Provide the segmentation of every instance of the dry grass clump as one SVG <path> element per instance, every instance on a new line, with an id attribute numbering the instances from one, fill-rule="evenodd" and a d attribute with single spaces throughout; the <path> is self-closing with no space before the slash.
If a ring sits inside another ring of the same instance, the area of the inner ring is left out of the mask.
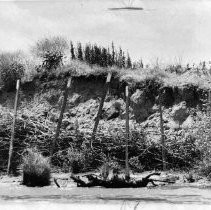
<path id="1" fill-rule="evenodd" d="M 211 179 L 211 122 L 209 112 L 199 112 L 198 117 L 194 126 L 195 126 L 195 129 L 192 130 L 193 135 L 195 136 L 197 140 L 196 143 L 196 147 L 199 149 L 201 157 L 197 167 L 196 167 L 200 175 L 206 176 L 210 181 Z M 210 104 L 205 104 L 208 105 Z"/>
<path id="2" fill-rule="evenodd" d="M 209 158 L 203 159 L 204 160 L 200 162 L 198 168 L 198 170 L 199 174 L 208 178 L 208 180 L 211 180 L 211 165 L 210 156 Z"/>
<path id="3" fill-rule="evenodd" d="M 46 186 L 50 185 L 50 173 L 51 171 L 50 166 L 49 159 L 44 157 L 37 151 L 33 149 L 29 149 L 27 150 L 27 154 L 23 159 L 23 185 L 34 187 L 37 186 Z"/>
<path id="4" fill-rule="evenodd" d="M 137 83 L 143 82 L 147 80 L 153 80 L 162 81 L 163 79 L 168 77 L 168 73 L 161 69 L 155 68 L 157 69 L 123 69 L 119 72 L 120 80 L 121 81 L 125 81 L 132 84 Z"/>

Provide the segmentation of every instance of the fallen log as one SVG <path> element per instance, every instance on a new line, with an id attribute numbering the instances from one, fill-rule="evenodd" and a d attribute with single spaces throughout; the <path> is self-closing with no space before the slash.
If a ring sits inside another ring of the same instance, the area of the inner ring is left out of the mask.
<path id="1" fill-rule="evenodd" d="M 153 173 L 139 180 L 132 179 L 126 180 L 117 176 L 113 176 L 113 178 L 109 180 L 103 180 L 103 178 L 97 175 L 93 174 L 86 175 L 82 176 L 78 176 L 72 175 L 70 177 L 73 181 L 77 183 L 77 187 L 94 187 L 99 186 L 107 188 L 134 188 L 145 187 L 150 183 L 151 183 L 155 186 L 158 186 L 153 182 L 160 182 L 159 180 L 155 180 L 150 178 L 151 176 L 158 175 L 159 177 L 160 173 Z M 161 179 L 161 183 L 162 182 L 172 183 L 173 182 L 163 181 Z M 83 177 L 87 177 L 87 181 L 83 180 Z"/>

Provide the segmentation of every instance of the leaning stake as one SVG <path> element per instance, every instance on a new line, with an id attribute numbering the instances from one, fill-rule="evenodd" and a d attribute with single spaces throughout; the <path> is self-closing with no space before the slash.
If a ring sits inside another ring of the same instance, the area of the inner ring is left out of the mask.
<path id="1" fill-rule="evenodd" d="M 211 116 L 211 90 L 209 90 L 208 95 L 208 115 Z"/>
<path id="2" fill-rule="evenodd" d="M 53 139 L 50 153 L 50 157 L 52 158 L 54 151 L 56 142 L 59 136 L 61 124 L 62 124 L 63 115 L 65 110 L 68 96 L 68 93 L 71 86 L 71 78 L 69 78 L 67 82 L 67 84 L 65 90 L 63 94 L 63 102 L 60 114 L 58 121 L 57 127 L 54 139 Z"/>
<path id="3" fill-rule="evenodd" d="M 166 155 L 165 140 L 164 128 L 163 123 L 163 113 L 161 101 L 161 92 L 160 90 L 159 97 L 159 104 L 160 120 L 160 127 L 161 137 L 162 153 L 162 157 L 163 171 L 167 170 L 166 169 Z"/>
<path id="4" fill-rule="evenodd" d="M 15 133 L 15 128 L 17 113 L 18 99 L 19 95 L 20 81 L 21 80 L 17 80 L 16 87 L 16 94 L 15 98 L 14 113 L 13 122 L 11 136 L 10 144 L 9 153 L 8 163 L 7 174 L 9 175 L 11 171 L 11 164 L 13 152 L 13 148 Z"/>
<path id="5" fill-rule="evenodd" d="M 129 172 L 128 154 L 128 143 L 130 138 L 129 127 L 129 89 L 127 85 L 125 89 L 126 101 L 126 142 L 125 157 L 125 176 L 126 180 L 129 180 L 130 177 Z"/>
<path id="6" fill-rule="evenodd" d="M 90 146 L 92 149 L 92 143 L 95 139 L 95 134 L 96 136 L 97 129 L 100 119 L 100 118 L 102 114 L 103 105 L 105 100 L 105 98 L 107 94 L 109 87 L 111 79 L 112 74 L 109 72 L 107 76 L 107 78 L 106 82 L 102 96 L 100 103 L 100 104 L 97 115 L 95 120 L 94 129 L 93 127 L 92 137 L 90 142 Z"/>

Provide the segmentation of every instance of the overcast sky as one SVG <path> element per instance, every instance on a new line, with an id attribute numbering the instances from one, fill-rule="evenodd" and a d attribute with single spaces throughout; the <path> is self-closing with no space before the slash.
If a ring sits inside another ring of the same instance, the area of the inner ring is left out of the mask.
<path id="1" fill-rule="evenodd" d="M 0 50 L 5 50 L 28 49 L 37 39 L 48 36 L 61 35 L 65 37 L 69 40 L 85 42 L 98 43 L 107 46 L 113 41 L 117 46 L 121 45 L 124 50 L 128 50 L 134 59 L 142 58 L 148 61 L 156 60 L 157 57 L 162 60 L 171 61 L 177 60 L 181 58 L 185 61 L 211 60 L 211 0 L 136 0 L 134 6 L 144 7 L 144 11 L 111 11 L 107 8 L 123 6 L 120 0 L 48 0 L 43 1 L 39 0 L 17 1 L 0 1 Z"/>

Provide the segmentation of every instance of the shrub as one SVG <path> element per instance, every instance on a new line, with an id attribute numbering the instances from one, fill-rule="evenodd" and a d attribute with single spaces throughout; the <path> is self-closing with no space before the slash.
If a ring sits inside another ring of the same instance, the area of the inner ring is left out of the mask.
<path id="1" fill-rule="evenodd" d="M 205 102 L 205 110 L 207 105 L 208 113 L 205 112 L 207 111 L 203 111 L 198 110 L 197 113 L 196 120 L 194 126 L 192 130 L 192 135 L 196 138 L 196 142 L 195 144 L 199 151 L 200 157 L 198 162 L 199 162 L 198 166 L 196 167 L 198 171 L 200 174 L 201 175 L 208 177 L 210 180 L 211 178 L 211 121 L 210 117 L 209 104 L 206 104 Z"/>
<path id="2" fill-rule="evenodd" d="M 75 149 L 69 149 L 68 152 L 67 156 L 68 158 L 68 164 L 71 169 L 71 172 L 74 173 L 78 173 L 83 171 L 85 167 L 85 161 L 86 161 L 83 153 L 82 152 Z"/>
<path id="3" fill-rule="evenodd" d="M 121 172 L 122 171 L 122 167 L 117 161 L 109 159 L 104 159 L 104 161 L 100 168 L 99 169 L 101 175 L 105 180 L 110 176 L 114 174 L 112 173 L 117 173 L 117 174 Z"/>
<path id="4" fill-rule="evenodd" d="M 35 186 L 45 186 L 50 185 L 50 164 L 48 158 L 43 157 L 36 149 L 28 149 L 27 152 L 26 156 L 23 159 L 23 185 L 34 187 Z"/>
<path id="5" fill-rule="evenodd" d="M 198 170 L 200 175 L 206 176 L 210 181 L 211 179 L 211 162 L 210 158 L 207 158 L 205 159 L 199 163 Z"/>
<path id="6" fill-rule="evenodd" d="M 15 88 L 15 86 L 17 79 L 21 79 L 24 75 L 25 70 L 24 66 L 21 62 L 20 59 L 20 55 L 16 53 L 16 54 L 5 53 L 0 55 L 0 76 L 1 82 L 3 86 L 6 90 L 11 90 Z"/>
<path id="7" fill-rule="evenodd" d="M 44 56 L 43 55 L 44 60 L 43 62 L 43 66 L 47 71 L 51 71 L 52 69 L 56 69 L 62 62 L 63 54 L 60 52 L 46 52 Z"/>
<path id="8" fill-rule="evenodd" d="M 144 171 L 144 167 L 141 163 L 138 156 L 134 157 L 132 157 L 129 159 L 129 163 L 131 168 L 132 169 L 136 172 L 143 172 Z"/>
<path id="9" fill-rule="evenodd" d="M 102 162 L 101 154 L 97 153 L 96 153 L 86 146 L 87 145 L 82 144 L 81 148 L 69 148 L 65 157 L 66 166 L 69 166 L 71 170 L 72 173 L 77 173 L 84 172 L 96 169 Z"/>
<path id="10" fill-rule="evenodd" d="M 48 38 L 40 40 L 39 40 L 33 48 L 32 51 L 35 55 L 42 59 L 42 66 L 44 69 L 45 70 L 50 71 L 59 67 L 62 62 L 62 60 L 66 50 L 69 48 L 65 39 L 61 37 L 51 37 L 53 38 Z"/>

